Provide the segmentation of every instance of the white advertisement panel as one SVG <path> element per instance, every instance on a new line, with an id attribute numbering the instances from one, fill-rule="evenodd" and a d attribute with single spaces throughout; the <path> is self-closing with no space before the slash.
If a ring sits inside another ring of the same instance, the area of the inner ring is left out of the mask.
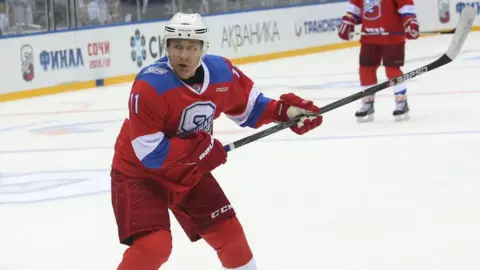
<path id="1" fill-rule="evenodd" d="M 417 1 L 415 3 L 419 22 L 421 31 L 428 31 L 442 29 L 453 28 L 456 24 L 456 20 L 454 12 L 453 7 L 451 0 L 423 0 Z"/>
<path id="2" fill-rule="evenodd" d="M 115 75 L 113 56 L 118 53 L 119 48 L 114 45 L 108 35 L 102 33 L 108 32 L 107 29 L 99 29 L 95 31 L 89 31 L 67 32 L 54 34 L 30 36 L 0 40 L 2 48 L 9 48 L 0 52 L 1 57 L 9 65 L 2 65 L 4 70 L 0 74 L 0 81 L 5 82 L 0 85 L 1 93 L 11 92 L 20 90 L 40 88 L 55 85 L 79 81 L 93 80 L 102 77 Z"/>
<path id="3" fill-rule="evenodd" d="M 207 21 L 212 31 L 212 52 L 216 53 L 232 58 L 236 58 L 269 53 L 292 50 L 328 44 L 341 42 L 336 33 L 337 27 L 346 11 L 347 2 L 337 3 L 279 9 L 269 11 L 268 13 L 261 12 L 257 12 L 234 14 L 228 16 L 228 20 L 223 16 L 208 17 Z"/>
<path id="4" fill-rule="evenodd" d="M 1 48 L 8 48 L 0 51 L 0 57 L 10 65 L 0 73 L 0 81 L 7 82 L 0 86 L 0 93 L 5 93 L 53 86 L 66 83 L 88 81 L 135 74 L 143 67 L 153 62 L 162 55 L 161 40 L 165 22 L 156 22 L 95 29 L 37 35 L 0 40 Z M 292 50 L 332 43 L 341 42 L 334 33 L 348 2 L 268 10 L 206 17 L 206 21 L 210 28 L 210 53 L 222 55 L 231 58 L 238 58 Z"/>
<path id="5" fill-rule="evenodd" d="M 477 15 L 474 26 L 480 26 L 480 1 L 460 1 L 456 0 L 458 1 L 452 1 L 451 6 L 451 11 L 457 16 L 454 18 L 458 20 L 458 16 L 463 8 L 468 5 L 469 6 L 473 7 L 477 12 Z"/>
<path id="6" fill-rule="evenodd" d="M 210 46 L 209 53 L 225 56 L 232 59 L 292 50 L 328 44 L 342 42 L 336 34 L 336 30 L 346 9 L 347 1 L 342 3 L 307 6 L 242 13 L 213 16 L 205 18 L 210 30 Z M 141 67 L 154 61 L 162 53 L 159 41 L 161 39 L 164 23 L 152 23 L 138 25 L 127 30 L 122 29 L 122 33 L 136 36 L 135 45 L 119 40 L 125 48 L 124 56 L 134 54 L 138 59 L 137 66 Z M 129 68 L 130 73 L 136 72 Z"/>
<path id="7" fill-rule="evenodd" d="M 141 68 L 159 59 L 164 53 L 162 47 L 162 43 L 163 31 L 165 26 L 165 22 L 159 22 L 153 23 L 135 25 L 131 25 L 122 29 L 114 38 L 121 48 L 121 54 L 116 55 L 116 56 L 122 64 L 119 75 L 124 75 L 137 73 Z"/>
<path id="8" fill-rule="evenodd" d="M 97 29 L 30 36 L 0 40 L 1 47 L 6 49 L 0 51 L 0 57 L 9 65 L 3 64 L 3 69 L 0 73 L 0 93 L 5 93 L 30 89 L 35 89 L 69 83 L 95 80 L 136 73 L 141 66 L 161 56 L 161 34 L 164 26 L 160 23 L 153 24 L 130 25 Z"/>
<path id="9" fill-rule="evenodd" d="M 473 7 L 477 10 L 477 14 L 480 14 L 480 1 L 469 1 L 447 0 L 415 0 L 421 31 L 437 30 L 442 29 L 450 29 L 455 28 L 459 15 L 465 6 L 468 5 Z M 480 20 L 478 15 L 475 23 L 476 27 L 480 25 Z"/>

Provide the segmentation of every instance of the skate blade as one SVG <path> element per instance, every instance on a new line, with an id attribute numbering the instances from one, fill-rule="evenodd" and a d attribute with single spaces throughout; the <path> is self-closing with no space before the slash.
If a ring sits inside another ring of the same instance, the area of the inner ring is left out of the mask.
<path id="1" fill-rule="evenodd" d="M 407 121 L 411 118 L 410 117 L 408 113 L 402 115 L 398 115 L 394 117 L 395 119 L 395 121 L 399 122 L 403 121 Z"/>
<path id="2" fill-rule="evenodd" d="M 365 123 L 374 121 L 374 117 L 371 113 L 370 115 L 368 115 L 364 117 L 357 117 L 357 123 Z"/>

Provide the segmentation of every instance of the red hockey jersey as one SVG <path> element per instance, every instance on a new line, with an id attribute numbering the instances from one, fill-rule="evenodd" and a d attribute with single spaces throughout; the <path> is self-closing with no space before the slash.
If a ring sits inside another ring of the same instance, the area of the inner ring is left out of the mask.
<path id="1" fill-rule="evenodd" d="M 204 70 L 204 81 L 203 85 L 193 87 L 184 83 L 174 74 L 170 65 L 165 57 L 151 65 L 142 69 L 137 76 L 131 90 L 129 102 L 129 118 L 125 120 L 116 141 L 112 167 L 134 178 L 150 178 L 158 180 L 167 188 L 173 191 L 184 191 L 194 186 L 198 180 L 192 177 L 193 165 L 188 164 L 184 161 L 192 152 L 191 146 L 183 138 L 198 130 L 204 130 L 213 134 L 213 120 L 219 117 L 222 113 L 242 127 L 250 127 L 255 128 L 273 121 L 276 101 L 263 96 L 254 84 L 252 80 L 245 75 L 228 60 L 220 56 L 207 55 L 201 64 Z"/>
<path id="2" fill-rule="evenodd" d="M 347 9 L 347 12 L 353 15 L 358 23 L 362 25 L 362 32 L 404 32 L 404 22 L 409 18 L 416 15 L 416 10 L 413 0 L 350 0 L 350 3 Z M 401 35 L 381 36 L 369 36 L 365 35 L 361 37 L 361 43 L 378 44 L 396 44 L 405 43 L 405 36 Z"/>

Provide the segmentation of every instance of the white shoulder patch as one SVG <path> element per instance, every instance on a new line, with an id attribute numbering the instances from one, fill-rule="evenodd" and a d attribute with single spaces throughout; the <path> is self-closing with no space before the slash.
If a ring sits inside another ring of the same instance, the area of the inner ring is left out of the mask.
<path id="1" fill-rule="evenodd" d="M 168 71 L 168 70 L 164 68 L 151 66 L 152 67 L 148 67 L 143 73 L 143 74 L 152 73 L 156 74 L 163 75 L 169 72 Z"/>

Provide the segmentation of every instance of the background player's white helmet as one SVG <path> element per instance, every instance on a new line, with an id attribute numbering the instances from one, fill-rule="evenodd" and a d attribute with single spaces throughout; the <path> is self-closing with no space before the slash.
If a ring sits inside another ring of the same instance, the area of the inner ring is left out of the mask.
<path id="1" fill-rule="evenodd" d="M 186 39 L 199 40 L 203 42 L 202 54 L 200 58 L 199 66 L 207 51 L 209 47 L 208 32 L 208 28 L 206 23 L 202 17 L 197 13 L 182 13 L 178 12 L 180 13 L 175 14 L 165 27 L 163 40 L 162 43 L 164 51 L 166 52 L 168 58 L 167 43 L 168 39 Z"/>

